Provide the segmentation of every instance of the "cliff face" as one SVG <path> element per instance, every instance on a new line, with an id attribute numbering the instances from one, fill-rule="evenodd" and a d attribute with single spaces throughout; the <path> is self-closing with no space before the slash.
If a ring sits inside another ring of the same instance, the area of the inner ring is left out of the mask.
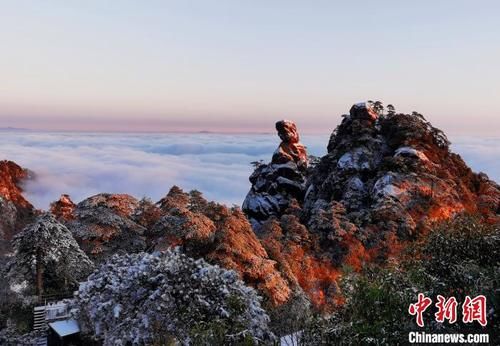
<path id="1" fill-rule="evenodd" d="M 29 175 L 28 171 L 22 168 L 14 162 L 13 161 L 0 161 L 0 195 L 6 200 L 10 201 L 20 208 L 33 209 L 33 207 L 22 195 L 23 190 L 20 185 L 24 180 L 28 179 Z"/>
<path id="2" fill-rule="evenodd" d="M 23 181 L 29 178 L 29 174 L 27 170 L 23 169 L 12 161 L 0 161 L 0 257 L 11 250 L 10 243 L 14 235 L 24 227 L 28 223 L 32 220 L 34 213 L 34 207 L 23 197 L 21 185 Z"/>

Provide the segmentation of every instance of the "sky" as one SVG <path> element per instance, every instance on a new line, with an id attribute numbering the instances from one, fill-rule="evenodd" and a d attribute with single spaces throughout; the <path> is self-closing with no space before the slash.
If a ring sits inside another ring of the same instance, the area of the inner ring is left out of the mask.
<path id="1" fill-rule="evenodd" d="M 405 112 L 418 111 L 448 134 L 484 136 L 500 136 L 500 26 L 499 21 L 500 1 L 435 0 L 431 1 L 229 1 L 221 0 L 179 1 L 13 0 L 0 0 L 0 127 L 17 127 L 44 130 L 103 131 L 173 131 L 270 132 L 276 120 L 284 118 L 295 120 L 303 133 L 328 133 L 334 128 L 353 103 L 369 99 L 395 104 L 397 110 Z"/>
<path id="2" fill-rule="evenodd" d="M 249 177 L 253 169 L 250 162 L 260 160 L 269 161 L 280 140 L 276 134 L 143 134 L 121 133 L 106 134 L 98 133 L 77 133 L 21 132 L 7 131 L 0 136 L 0 150 L 3 159 L 10 159 L 34 173 L 35 179 L 29 180 L 23 185 L 25 197 L 38 208 L 45 209 L 62 194 L 69 194 L 75 203 L 98 193 L 129 193 L 137 198 L 150 197 L 154 202 L 163 197 L 174 183 L 185 190 L 198 189 L 209 199 L 229 205 L 241 205 L 250 187 Z M 500 139 L 483 139 L 475 137 L 451 137 L 453 151 L 459 153 L 474 171 L 483 171 L 496 181 L 500 181 Z M 309 153 L 319 156 L 326 154 L 327 135 L 305 135 L 300 139 L 307 147 Z"/>

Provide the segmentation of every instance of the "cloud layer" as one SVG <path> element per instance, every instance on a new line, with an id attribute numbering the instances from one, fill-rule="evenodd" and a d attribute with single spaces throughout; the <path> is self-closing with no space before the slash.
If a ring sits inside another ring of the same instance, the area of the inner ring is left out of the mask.
<path id="1" fill-rule="evenodd" d="M 186 190 L 197 189 L 203 192 L 207 198 L 228 204 L 241 204 L 250 186 L 248 178 L 252 171 L 250 162 L 262 159 L 268 161 L 279 142 L 278 137 L 273 134 L 243 135 L 211 134 L 127 134 L 9 132 L 0 134 L 0 159 L 12 160 L 36 173 L 36 179 L 28 183 L 25 187 L 27 197 L 36 207 L 45 209 L 63 193 L 70 194 L 73 200 L 78 202 L 94 194 L 103 192 L 131 194 L 138 198 L 146 196 L 158 201 L 175 184 Z M 500 180 L 500 139 L 462 138 L 454 138 L 454 148 L 474 170 L 487 172 L 493 180 Z M 303 136 L 302 140 L 308 147 L 310 154 L 325 155 L 328 135 Z"/>

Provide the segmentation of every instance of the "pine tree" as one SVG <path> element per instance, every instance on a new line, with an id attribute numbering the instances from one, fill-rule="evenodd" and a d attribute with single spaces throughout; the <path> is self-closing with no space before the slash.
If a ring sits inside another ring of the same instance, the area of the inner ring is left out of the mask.
<path id="1" fill-rule="evenodd" d="M 373 108 L 379 115 L 383 113 L 384 107 L 381 101 L 375 101 L 372 106 Z"/>
<path id="2" fill-rule="evenodd" d="M 88 276 L 93 269 L 93 263 L 81 249 L 69 230 L 63 225 L 56 220 L 52 214 L 47 213 L 38 217 L 35 222 L 24 229 L 24 230 L 14 237 L 13 244 L 15 253 L 10 271 L 12 276 L 20 275 L 29 281 L 35 281 L 36 292 L 39 297 L 43 294 L 44 288 L 44 273 L 49 270 L 65 283 L 69 282 L 74 284 Z"/>
<path id="3" fill-rule="evenodd" d="M 144 197 L 139 202 L 138 206 L 134 211 L 132 217 L 134 221 L 147 228 L 151 228 L 154 224 L 161 216 L 162 213 L 160 208 L 156 206 L 154 202 L 150 198 Z"/>
<path id="4" fill-rule="evenodd" d="M 206 209 L 208 207 L 208 203 L 201 192 L 197 190 L 191 190 L 189 193 L 190 198 L 189 201 L 189 210 L 193 212 L 203 213 Z"/>
<path id="5" fill-rule="evenodd" d="M 182 189 L 175 185 L 174 185 L 167 194 L 167 195 L 158 202 L 157 203 L 158 207 L 164 211 L 168 211 L 173 208 L 187 208 L 189 201 L 189 194 L 184 192 Z"/>

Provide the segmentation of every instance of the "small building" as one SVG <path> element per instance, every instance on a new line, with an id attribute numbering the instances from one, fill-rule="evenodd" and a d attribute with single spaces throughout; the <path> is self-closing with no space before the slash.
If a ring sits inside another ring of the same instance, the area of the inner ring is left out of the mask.
<path id="1" fill-rule="evenodd" d="M 49 323 L 48 326 L 49 326 L 47 338 L 47 346 L 60 346 L 77 345 L 81 345 L 80 336 L 80 330 L 77 320 L 68 319 Z"/>

